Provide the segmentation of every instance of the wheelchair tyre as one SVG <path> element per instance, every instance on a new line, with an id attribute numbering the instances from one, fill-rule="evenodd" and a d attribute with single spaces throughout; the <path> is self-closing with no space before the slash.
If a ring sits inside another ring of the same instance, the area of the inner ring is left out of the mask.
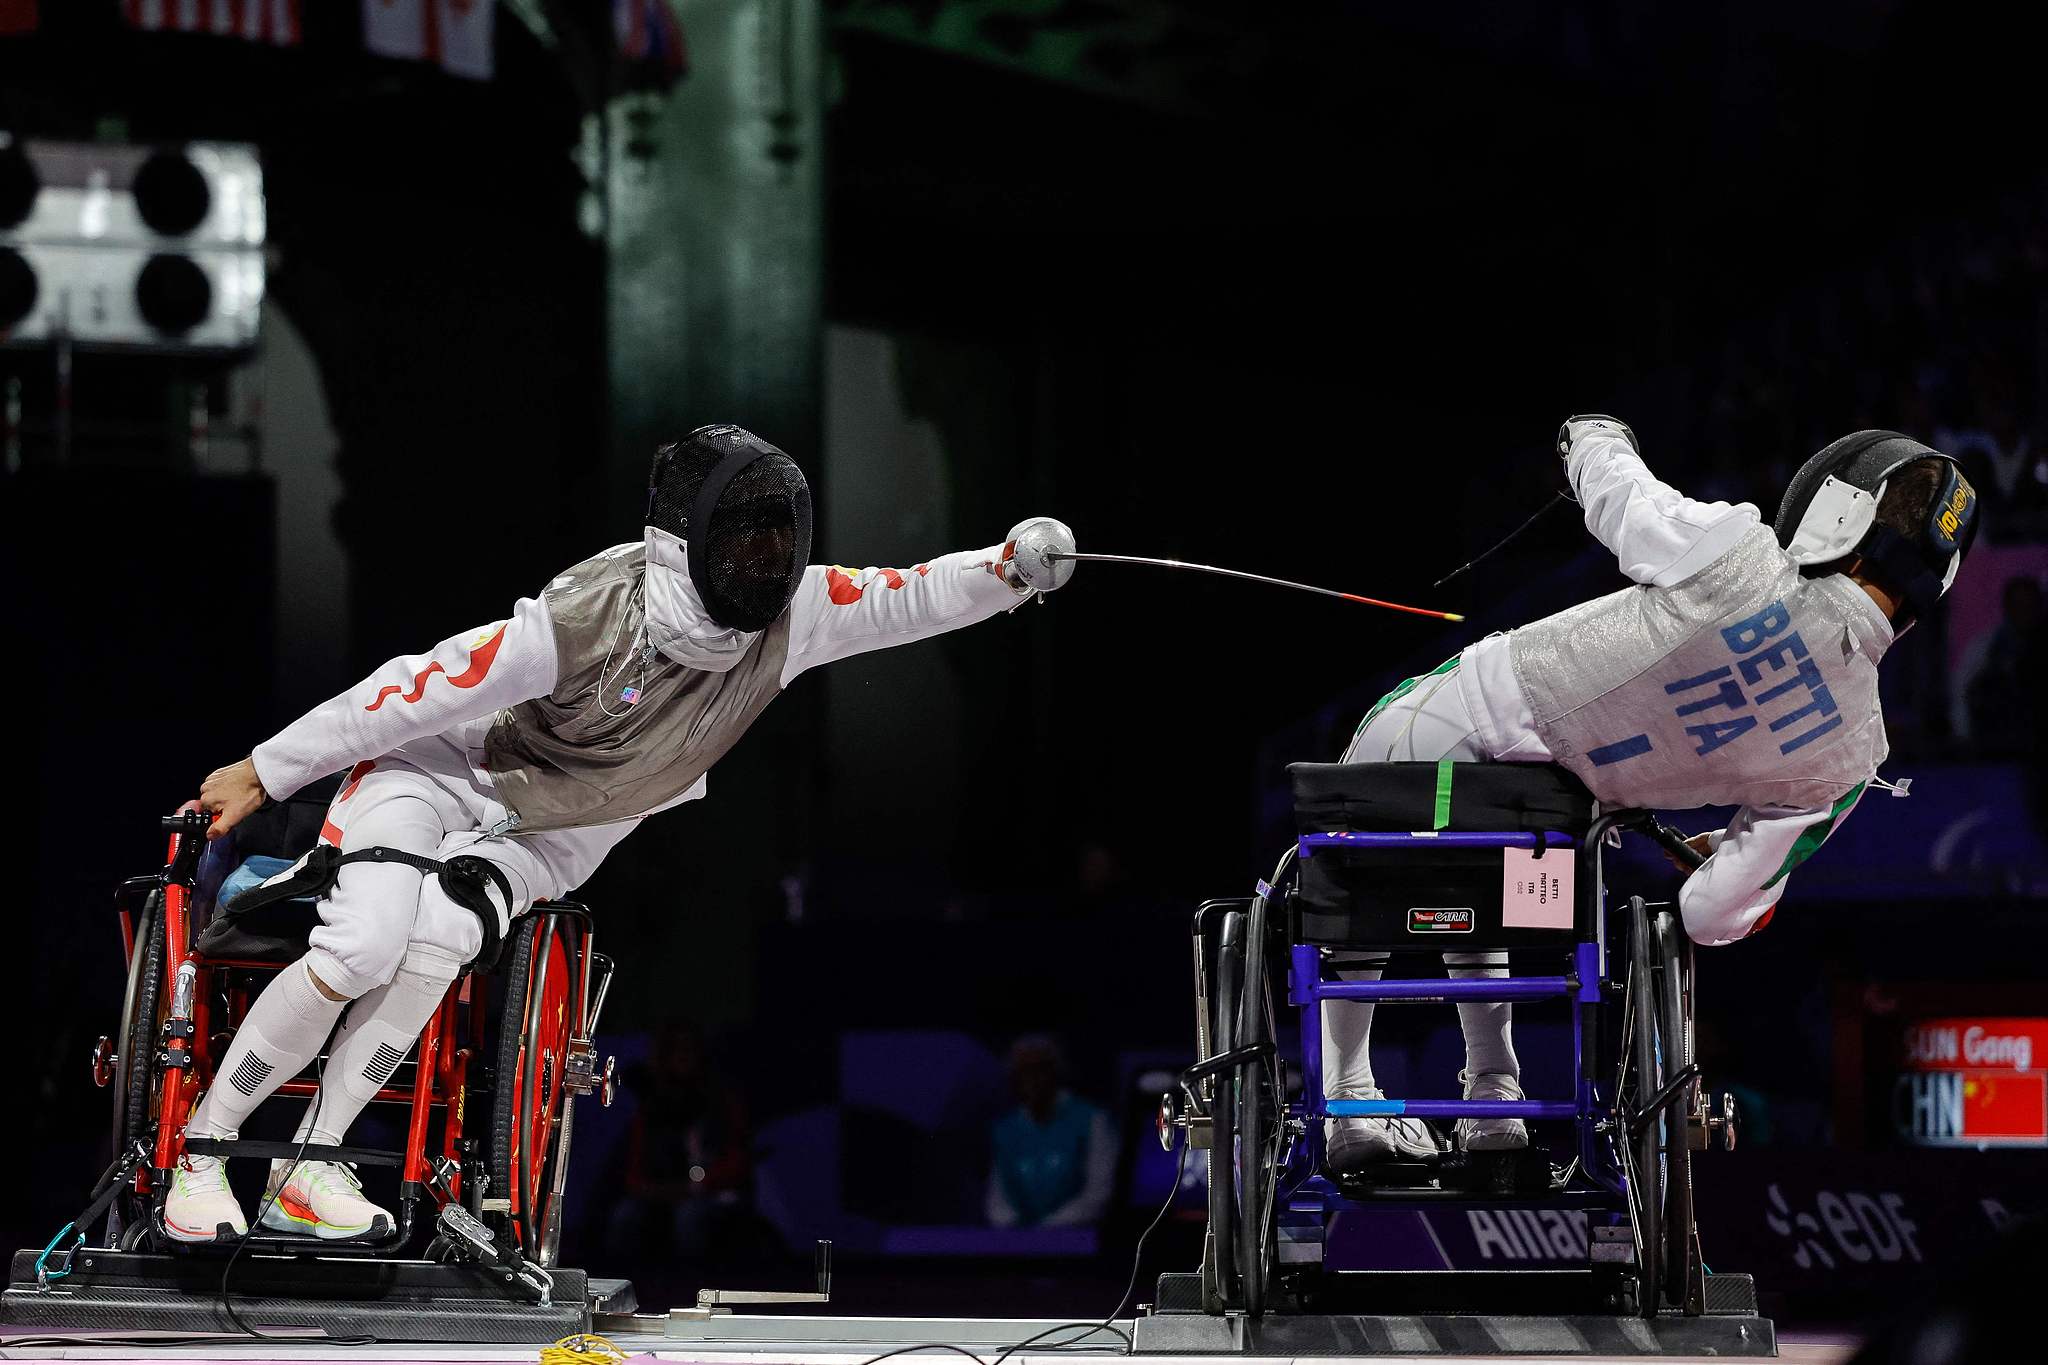
<path id="1" fill-rule="evenodd" d="M 1661 1126 L 1665 1136 L 1663 1233 L 1665 1241 L 1663 1275 L 1666 1298 L 1674 1306 L 1695 1313 L 1703 1307 L 1692 1299 L 1695 1229 L 1689 1134 L 1690 1095 L 1684 1100 L 1666 1108 Z M 1681 1072 L 1695 1061 L 1692 1032 L 1692 945 L 1676 915 L 1663 910 L 1654 923 L 1660 977 L 1658 997 L 1660 1021 L 1659 1043 L 1667 1077 Z"/>
<path id="2" fill-rule="evenodd" d="M 1649 1123 L 1633 1139 L 1632 1163 L 1628 1172 L 1629 1196 L 1636 1217 L 1637 1257 L 1637 1307 L 1642 1316 L 1654 1317 L 1661 1302 L 1666 1245 L 1661 1226 L 1665 1202 L 1661 1123 Z M 1658 1043 L 1658 1008 L 1651 925 L 1639 897 L 1630 901 L 1630 973 L 1628 995 L 1633 1043 L 1630 1063 L 1634 1082 L 1628 1110 L 1632 1113 L 1660 1090 L 1662 1073 Z"/>
<path id="3" fill-rule="evenodd" d="M 1205 1296 L 1213 1313 L 1237 1304 L 1239 1287 L 1236 1271 L 1236 1146 L 1237 1088 L 1233 1075 L 1219 1074 L 1209 1080 L 1213 1093 L 1210 1105 L 1210 1146 L 1208 1150 L 1208 1224 L 1205 1263 Z M 1216 972 L 1211 995 L 1212 1021 L 1212 1055 L 1224 1054 L 1236 1046 L 1239 988 L 1244 966 L 1243 916 L 1237 911 L 1224 915 L 1215 958 Z"/>
<path id="4" fill-rule="evenodd" d="M 1237 1068 L 1236 1122 L 1238 1130 L 1235 1177 L 1238 1212 L 1238 1269 L 1244 1310 L 1253 1317 L 1263 1313 L 1271 1264 L 1272 1212 L 1267 1194 L 1273 1175 L 1274 1155 L 1266 1150 L 1279 1122 L 1277 1088 L 1273 1082 L 1273 1064 L 1254 1058 Z M 1248 920 L 1238 1002 L 1230 1002 L 1238 1021 L 1235 1040 L 1238 1047 L 1271 1042 L 1267 1004 L 1266 935 L 1262 913 Z"/>
<path id="5" fill-rule="evenodd" d="M 154 1058 L 162 1020 L 160 1011 L 165 973 L 165 950 L 162 916 L 163 891 L 159 888 L 146 899 L 135 925 L 119 1031 L 119 1051 L 113 1088 L 112 1155 L 116 1160 L 135 1140 L 155 1136 L 152 1109 L 156 1099 L 152 1085 L 157 1073 Z"/>
<path id="6" fill-rule="evenodd" d="M 580 956 L 579 929 L 564 917 L 539 912 L 513 924 L 513 946 L 504 963 L 505 990 L 494 1084 L 488 1195 L 509 1199 L 508 1222 L 522 1252 L 538 1257 L 551 1191 L 552 1167 L 567 1099 L 563 1073 L 578 1006 L 574 971 Z"/>

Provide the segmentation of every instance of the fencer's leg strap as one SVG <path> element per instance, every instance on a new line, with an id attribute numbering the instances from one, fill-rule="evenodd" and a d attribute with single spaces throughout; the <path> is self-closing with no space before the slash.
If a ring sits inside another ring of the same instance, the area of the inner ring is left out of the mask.
<path id="1" fill-rule="evenodd" d="M 236 917 L 284 900 L 302 897 L 323 897 L 332 889 L 344 865 L 359 862 L 398 863 L 438 877 L 449 898 L 478 916 L 483 931 L 482 948 L 466 969 L 496 961 L 501 941 L 498 911 L 491 903 L 486 883 L 498 888 L 508 916 L 516 911 L 511 886 L 503 871 L 483 857 L 460 856 L 443 861 L 384 846 L 372 846 L 343 853 L 336 845 L 319 845 L 289 870 L 240 894 L 222 908 L 222 913 Z"/>
<path id="2" fill-rule="evenodd" d="M 495 963 L 500 952 L 501 934 L 498 909 L 491 901 L 486 883 L 497 888 L 508 920 L 519 912 L 509 880 L 503 870 L 485 858 L 463 855 L 448 859 L 439 872 L 441 885 L 452 900 L 468 909 L 477 916 L 482 930 L 482 941 L 478 953 L 465 967 L 464 971 Z"/>

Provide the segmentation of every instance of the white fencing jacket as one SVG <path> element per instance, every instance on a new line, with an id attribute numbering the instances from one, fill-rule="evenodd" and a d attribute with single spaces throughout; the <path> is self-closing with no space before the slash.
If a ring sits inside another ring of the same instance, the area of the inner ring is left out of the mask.
<path id="1" fill-rule="evenodd" d="M 616 640 L 560 630 L 550 614 L 549 593 L 519 601 L 508 618 L 447 638 L 426 654 L 395 657 L 255 748 L 251 759 L 267 794 L 281 800 L 322 776 L 411 746 L 462 753 L 469 765 L 480 829 L 507 813 L 495 793 L 484 749 L 494 726 L 520 705 L 542 699 L 616 712 L 632 705 L 641 649 L 652 645 L 662 667 L 676 664 L 713 674 L 730 672 L 759 649 L 765 634 L 727 631 L 708 620 L 688 579 L 680 543 L 650 527 L 645 544 L 616 547 L 606 555 L 645 554 L 644 620 L 639 610 L 624 614 Z M 774 633 L 782 654 L 774 691 L 812 667 L 840 658 L 937 635 L 1016 607 L 1031 594 L 1008 585 L 999 575 L 1003 546 L 942 556 L 906 570 L 811 565 Z M 567 893 L 644 816 L 705 795 L 706 781 L 700 776 L 684 790 L 650 809 L 600 814 L 585 829 L 561 828 L 537 838 L 578 846 L 557 894 Z M 596 680 L 585 697 L 550 696 L 584 678 Z M 563 659 L 563 648 L 602 652 L 602 659 Z"/>
<path id="2" fill-rule="evenodd" d="M 1566 468 L 1592 534 L 1613 551 L 1623 572 L 1638 584 L 1667 591 L 1687 584 L 1753 539 L 1763 522 L 1754 505 L 1691 500 L 1655 478 L 1627 442 L 1608 432 L 1589 432 L 1572 445 Z M 1684 883 L 1679 900 L 1689 935 L 1702 944 L 1722 944 L 1741 938 L 1765 921 L 1783 892 L 1788 874 L 1813 851 L 1854 807 L 1873 771 L 1867 771 L 1799 804 L 1744 803 L 1726 829 L 1712 836 L 1712 856 Z M 1494 635 L 1464 650 L 1455 680 L 1487 753 L 1514 762 L 1553 758 L 1515 666 L 1512 635 Z M 1843 642 L 1859 668 L 1871 669 L 1893 639 L 1892 625 L 1861 589 L 1844 592 L 1828 583 L 1828 606 L 1844 622 Z M 1626 780 L 1592 767 L 1580 773 L 1597 796 L 1614 805 L 1629 800 L 1603 788 Z M 1808 777 L 1813 752 L 1788 753 L 1781 759 L 1788 784 Z M 1881 760 L 1885 748 L 1872 692 L 1868 753 Z M 1536 633 L 1570 615 L 1569 611 L 1526 628 Z M 1711 804 L 1718 798 L 1703 788 L 1693 804 Z"/>

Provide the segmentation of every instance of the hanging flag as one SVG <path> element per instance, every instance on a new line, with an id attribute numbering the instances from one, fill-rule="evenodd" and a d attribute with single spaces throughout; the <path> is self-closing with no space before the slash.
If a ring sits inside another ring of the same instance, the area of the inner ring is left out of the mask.
<path id="1" fill-rule="evenodd" d="M 122 0 L 123 15 L 131 26 L 145 30 L 212 34 L 282 45 L 297 45 L 302 39 L 300 16 L 301 0 Z"/>
<path id="2" fill-rule="evenodd" d="M 669 0 L 613 0 L 615 45 L 623 70 L 623 86 L 636 89 L 655 88 L 666 90 L 687 73 L 689 62 L 687 41 Z"/>
<path id="3" fill-rule="evenodd" d="M 392 58 L 435 62 L 450 74 L 473 79 L 489 79 L 493 73 L 494 0 L 363 0 L 365 46 L 375 54 Z"/>

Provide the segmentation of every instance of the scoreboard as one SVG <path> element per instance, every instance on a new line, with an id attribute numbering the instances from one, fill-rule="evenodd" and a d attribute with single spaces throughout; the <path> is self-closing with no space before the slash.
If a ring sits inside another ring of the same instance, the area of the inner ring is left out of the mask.
<path id="1" fill-rule="evenodd" d="M 1891 1119 L 1895 1139 L 1905 1145 L 1951 1147 L 2048 1146 L 2048 1058 L 2048 1017 L 2008 1016 L 1942 1016 L 1901 1020 L 1891 1086 Z"/>

